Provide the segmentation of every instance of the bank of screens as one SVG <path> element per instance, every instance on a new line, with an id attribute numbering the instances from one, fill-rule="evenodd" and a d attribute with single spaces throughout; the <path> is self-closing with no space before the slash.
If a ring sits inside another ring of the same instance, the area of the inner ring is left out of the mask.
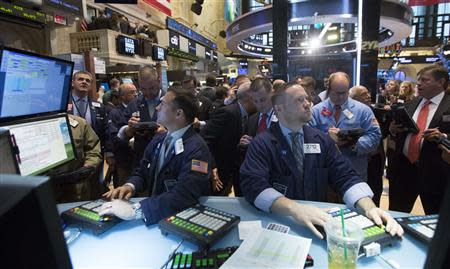
<path id="1" fill-rule="evenodd" d="M 68 122 L 67 114 L 60 114 L 52 116 L 37 119 L 12 125 L 0 127 L 9 130 L 15 141 L 19 151 L 18 160 L 19 171 L 22 176 L 35 175 L 41 174 L 53 168 L 75 159 L 75 155 L 70 128 Z"/>
<path id="2" fill-rule="evenodd" d="M 15 117 L 22 117 L 52 112 L 61 112 L 66 111 L 72 76 L 73 62 L 63 60 L 39 55 L 14 49 L 5 48 L 1 51 L 0 68 L 0 121 L 7 121 Z"/>

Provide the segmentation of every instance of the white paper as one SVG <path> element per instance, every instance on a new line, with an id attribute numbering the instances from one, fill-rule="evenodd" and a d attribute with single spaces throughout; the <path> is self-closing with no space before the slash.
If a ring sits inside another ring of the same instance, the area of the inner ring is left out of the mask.
<path id="1" fill-rule="evenodd" d="M 263 228 L 260 220 L 256 220 L 258 221 L 243 221 L 239 222 L 238 227 L 239 234 L 239 238 L 240 240 L 244 240 L 250 235 L 256 231 Z"/>
<path id="2" fill-rule="evenodd" d="M 303 268 L 311 243 L 311 239 L 301 237 L 287 234 L 282 234 L 278 232 L 264 229 L 260 229 L 249 236 L 236 251 L 220 268 L 226 269 L 243 268 Z"/>

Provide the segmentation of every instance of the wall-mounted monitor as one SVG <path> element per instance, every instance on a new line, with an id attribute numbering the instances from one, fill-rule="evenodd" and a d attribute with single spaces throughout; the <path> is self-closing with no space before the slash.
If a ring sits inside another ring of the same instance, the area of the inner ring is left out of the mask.
<path id="1" fill-rule="evenodd" d="M 13 124 L 4 126 L 0 126 L 0 129 L 5 129 L 9 131 L 18 149 L 17 160 L 20 173 L 23 176 L 43 174 L 51 169 L 66 163 L 76 158 L 68 117 L 66 113 L 55 115 L 23 120 Z"/>
<path id="2" fill-rule="evenodd" d="M 19 118 L 31 117 L 45 114 L 62 112 L 66 111 L 68 102 L 71 85 L 73 66 L 73 62 L 51 57 L 44 56 L 20 50 L 5 47 L 1 52 L 0 65 L 0 122 L 10 121 Z"/>
<path id="3" fill-rule="evenodd" d="M 167 50 L 162 47 L 154 45 L 153 48 L 153 50 L 152 59 L 156 61 L 162 61 L 166 60 L 166 55 L 167 57 L 166 51 Z"/>
<path id="4" fill-rule="evenodd" d="M 126 36 L 120 35 L 118 36 L 117 37 L 117 51 L 120 55 L 121 54 L 132 56 L 136 54 L 137 54 L 138 40 Z"/>

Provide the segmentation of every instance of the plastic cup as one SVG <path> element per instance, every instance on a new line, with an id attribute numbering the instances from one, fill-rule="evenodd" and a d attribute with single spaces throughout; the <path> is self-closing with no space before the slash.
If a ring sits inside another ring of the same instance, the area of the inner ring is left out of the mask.
<path id="1" fill-rule="evenodd" d="M 342 224 L 340 218 L 336 218 L 325 223 L 325 230 L 327 238 L 328 266 L 329 269 L 351 269 L 356 268 L 356 262 L 359 252 L 360 246 L 364 236 L 362 229 L 357 225 L 350 221 L 345 221 L 345 237 L 343 234 Z"/>

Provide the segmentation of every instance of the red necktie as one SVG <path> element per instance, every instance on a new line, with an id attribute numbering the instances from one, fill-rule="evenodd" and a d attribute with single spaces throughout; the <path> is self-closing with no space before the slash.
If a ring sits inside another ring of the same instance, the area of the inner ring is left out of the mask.
<path id="1" fill-rule="evenodd" d="M 409 143 L 407 155 L 408 158 L 411 163 L 414 163 L 419 160 L 420 148 L 420 144 L 422 136 L 423 133 L 426 127 L 427 120 L 429 111 L 429 105 L 432 101 L 426 101 L 424 105 L 421 109 L 418 116 L 417 121 L 417 125 L 420 131 L 418 133 L 411 136 Z"/>
<path id="2" fill-rule="evenodd" d="M 341 106 L 339 105 L 335 105 L 334 108 L 335 112 L 334 113 L 335 122 L 338 123 L 340 117 L 341 111 Z"/>
<path id="3" fill-rule="evenodd" d="M 261 118 L 257 129 L 257 134 L 261 133 L 262 132 L 266 129 L 266 119 L 267 115 L 264 113 Z"/>

